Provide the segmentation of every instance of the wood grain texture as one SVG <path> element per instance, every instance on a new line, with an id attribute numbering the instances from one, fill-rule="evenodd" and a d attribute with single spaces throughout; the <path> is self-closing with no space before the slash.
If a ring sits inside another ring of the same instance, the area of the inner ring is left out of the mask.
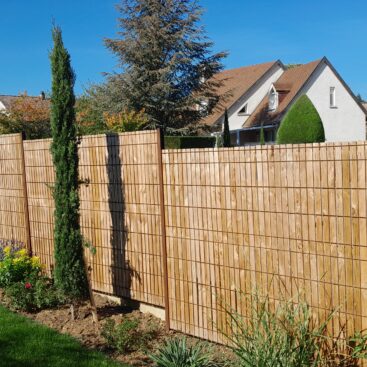
<path id="1" fill-rule="evenodd" d="M 10 135 L 1 135 L 0 138 L 0 241 L 4 244 L 10 241 L 15 241 L 30 249 L 31 244 L 29 240 L 27 206 L 27 199 L 25 190 L 24 171 L 24 164 L 22 150 L 22 138 L 21 134 L 14 134 Z"/>
<path id="2" fill-rule="evenodd" d="M 163 306 L 163 285 L 160 210 L 157 139 L 157 133 L 153 131 L 115 135 L 87 136 L 81 139 L 79 147 L 79 173 L 82 184 L 80 190 L 80 207 L 82 232 L 86 241 L 96 248 L 95 256 L 86 249 L 86 256 L 92 270 L 91 275 L 93 289 L 99 291 L 156 305 Z M 54 173 L 50 148 L 51 140 L 24 141 L 25 160 L 33 251 L 47 266 L 48 270 L 52 272 L 53 262 L 53 208 L 52 187 L 54 180 Z"/>
<path id="3" fill-rule="evenodd" d="M 302 294 L 320 319 L 324 319 L 334 308 L 339 310 L 329 329 L 345 336 L 365 328 L 367 323 L 366 176 L 366 143 L 328 144 L 265 146 L 226 149 L 170 150 L 163 151 L 167 244 L 171 328 L 217 342 L 225 341 L 218 330 L 229 332 L 223 307 L 234 309 L 246 317 L 250 313 L 241 292 L 249 293 L 256 289 L 267 294 L 274 305 L 282 299 L 295 298 Z"/>

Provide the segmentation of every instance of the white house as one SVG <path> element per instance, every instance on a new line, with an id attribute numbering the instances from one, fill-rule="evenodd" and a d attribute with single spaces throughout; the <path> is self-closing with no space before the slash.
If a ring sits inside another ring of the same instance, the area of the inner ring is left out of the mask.
<path id="1" fill-rule="evenodd" d="M 259 142 L 260 129 L 264 128 L 266 142 L 273 142 L 276 136 L 276 132 L 285 114 L 300 96 L 306 94 L 315 106 L 323 122 L 326 140 L 331 142 L 366 140 L 366 109 L 357 99 L 350 89 L 327 59 L 327 57 L 307 64 L 294 66 L 287 68 L 279 61 L 225 71 L 215 76 L 223 82 L 220 93 L 230 93 L 225 102 L 210 115 L 202 121 L 206 124 L 212 126 L 214 132 L 221 129 L 224 121 L 224 111 L 227 107 L 231 134 L 232 145 L 244 145 Z"/>

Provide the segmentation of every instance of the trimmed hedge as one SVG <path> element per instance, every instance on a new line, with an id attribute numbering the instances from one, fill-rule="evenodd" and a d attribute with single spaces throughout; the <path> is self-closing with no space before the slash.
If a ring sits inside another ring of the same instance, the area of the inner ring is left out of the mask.
<path id="1" fill-rule="evenodd" d="M 214 137 L 200 137 L 194 136 L 196 137 L 188 136 L 164 136 L 164 149 L 179 149 L 202 148 L 215 148 L 216 138 Z"/>
<path id="2" fill-rule="evenodd" d="M 276 143 L 281 144 L 313 143 L 325 141 L 325 134 L 323 124 L 319 114 L 310 99 L 306 95 L 302 95 L 290 109 L 282 121 L 278 130 Z"/>

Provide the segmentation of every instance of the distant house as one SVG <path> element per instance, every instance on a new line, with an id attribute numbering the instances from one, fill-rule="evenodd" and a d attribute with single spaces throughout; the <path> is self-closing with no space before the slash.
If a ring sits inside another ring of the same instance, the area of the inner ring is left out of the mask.
<path id="1" fill-rule="evenodd" d="M 324 58 L 304 65 L 296 65 L 288 68 L 278 61 L 225 71 L 215 76 L 224 82 L 219 93 L 230 93 L 225 102 L 210 115 L 203 119 L 203 123 L 211 126 L 214 131 L 220 131 L 222 127 L 225 107 L 228 110 L 232 144 L 238 146 L 258 143 L 260 138 L 260 129 L 264 128 L 265 140 L 270 143 L 275 141 L 277 129 L 288 110 L 300 96 L 306 94 L 313 103 L 319 113 L 324 125 L 326 141 L 353 141 L 366 139 L 366 107 L 361 104 L 328 60 Z"/>
<path id="2" fill-rule="evenodd" d="M 30 102 L 36 101 L 41 104 L 47 109 L 50 105 L 50 100 L 46 98 L 45 93 L 41 92 L 40 96 L 29 96 L 25 94 L 23 96 L 23 94 L 18 96 L 8 95 L 0 95 L 0 113 L 3 112 L 3 113 L 10 110 L 12 105 L 14 105 L 18 101 L 22 101 L 26 100 Z"/>

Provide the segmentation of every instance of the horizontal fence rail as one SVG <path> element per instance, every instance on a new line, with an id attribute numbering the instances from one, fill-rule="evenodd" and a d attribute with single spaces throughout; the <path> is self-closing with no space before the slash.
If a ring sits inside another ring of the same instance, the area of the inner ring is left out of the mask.
<path id="1" fill-rule="evenodd" d="M 273 305 L 285 298 L 304 297 L 319 317 L 324 319 L 332 310 L 338 309 L 329 331 L 346 336 L 367 328 L 367 146 L 365 142 L 353 143 L 264 146 L 237 148 L 178 150 L 160 150 L 159 132 L 154 131 L 82 137 L 79 147 L 79 160 L 81 211 L 81 225 L 84 238 L 96 248 L 95 256 L 86 249 L 94 290 L 167 308 L 167 319 L 172 329 L 217 342 L 225 342 L 221 332 L 229 333 L 225 309 L 232 309 L 248 318 L 250 312 L 248 303 L 242 294 L 256 289 L 267 294 Z M 54 172 L 50 150 L 50 140 L 23 141 L 20 135 L 0 136 L 0 241 L 12 240 L 31 245 L 34 254 L 40 256 L 50 272 L 53 268 L 53 205 L 52 191 Z"/>

